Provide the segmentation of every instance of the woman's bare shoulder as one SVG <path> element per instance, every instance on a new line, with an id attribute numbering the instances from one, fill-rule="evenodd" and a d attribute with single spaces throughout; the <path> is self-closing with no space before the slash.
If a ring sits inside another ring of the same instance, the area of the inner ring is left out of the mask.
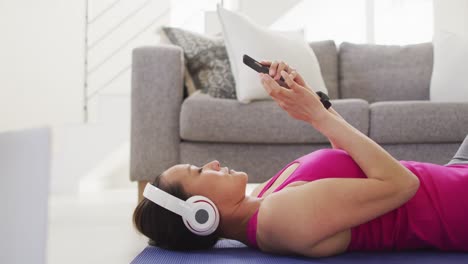
<path id="1" fill-rule="evenodd" d="M 280 254 L 293 254 L 293 252 L 279 243 L 278 243 L 281 238 L 281 232 L 274 227 L 277 226 L 277 222 L 281 221 L 281 217 L 275 217 L 275 209 L 278 205 L 275 197 L 278 193 L 282 193 L 282 195 L 289 195 L 284 190 L 292 190 L 296 187 L 308 183 L 303 181 L 299 181 L 290 184 L 281 190 L 275 193 L 265 196 L 263 201 L 260 206 L 258 210 L 257 231 L 257 242 L 258 246 L 262 251 L 271 253 Z"/>
<path id="2" fill-rule="evenodd" d="M 264 199 L 259 209 L 257 227 L 257 243 L 261 251 L 278 254 L 297 254 L 312 257 L 328 256 L 340 253 L 345 251 L 349 243 L 350 233 L 349 228 L 324 237 L 321 233 L 320 229 L 315 229 L 314 226 L 320 226 L 321 221 L 316 220 L 320 218 L 315 214 L 311 216 L 310 211 L 316 211 L 314 204 L 306 202 L 306 197 L 301 194 L 303 187 L 299 187 L 310 182 L 297 182 L 297 186 L 291 185 L 281 191 L 270 195 Z M 307 206 L 309 213 L 299 213 L 303 210 L 303 206 Z M 308 224 L 304 225 L 305 221 Z"/>

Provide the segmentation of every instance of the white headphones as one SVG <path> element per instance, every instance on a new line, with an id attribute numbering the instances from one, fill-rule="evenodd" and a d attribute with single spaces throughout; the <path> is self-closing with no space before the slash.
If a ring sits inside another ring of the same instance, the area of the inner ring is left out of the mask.
<path id="1" fill-rule="evenodd" d="M 192 196 L 186 202 L 165 192 L 151 184 L 147 182 L 143 195 L 144 197 L 166 209 L 171 211 L 181 216 L 186 227 L 193 233 L 198 235 L 205 236 L 212 234 L 217 228 L 219 224 L 219 219 L 220 219 L 218 210 L 214 203 L 209 199 L 203 196 Z"/>

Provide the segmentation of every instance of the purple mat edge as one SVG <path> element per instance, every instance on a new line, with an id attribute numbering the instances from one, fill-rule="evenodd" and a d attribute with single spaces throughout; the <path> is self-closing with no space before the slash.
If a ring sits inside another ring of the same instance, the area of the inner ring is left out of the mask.
<path id="1" fill-rule="evenodd" d="M 245 246 L 244 244 L 234 240 L 222 239 L 217 243 L 213 249 L 201 251 L 185 252 L 170 251 L 151 246 L 146 247 L 130 264 L 169 263 L 221 263 L 225 264 L 234 263 L 266 263 L 270 264 L 283 263 L 328 263 L 332 264 L 349 263 L 373 263 L 383 264 L 390 263 L 413 263 L 436 264 L 440 263 L 455 264 L 464 264 L 468 263 L 468 253 L 456 252 L 424 251 L 379 252 L 351 252 L 336 256 L 324 258 L 310 258 L 299 256 L 284 256 L 268 254 L 262 252 Z"/>

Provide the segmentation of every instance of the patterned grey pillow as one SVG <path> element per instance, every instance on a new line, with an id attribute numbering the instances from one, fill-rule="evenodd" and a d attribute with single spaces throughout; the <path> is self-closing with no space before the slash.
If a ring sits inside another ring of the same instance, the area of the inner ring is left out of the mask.
<path id="1" fill-rule="evenodd" d="M 184 56 L 188 70 L 195 84 L 196 88 L 214 97 L 236 99 L 235 82 L 232 73 L 227 53 L 224 42 L 222 38 L 211 38 L 207 36 L 178 28 L 168 27 L 162 27 L 163 31 L 172 44 L 182 47 L 184 51 Z"/>

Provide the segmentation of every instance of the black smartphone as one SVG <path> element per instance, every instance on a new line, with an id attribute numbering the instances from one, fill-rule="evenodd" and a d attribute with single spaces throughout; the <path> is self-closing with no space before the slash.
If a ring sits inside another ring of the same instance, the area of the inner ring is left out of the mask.
<path id="1" fill-rule="evenodd" d="M 245 64 L 254 70 L 260 73 L 263 73 L 268 74 L 269 72 L 269 67 L 262 64 L 251 57 L 245 54 L 243 56 L 243 60 L 244 64 Z M 287 85 L 285 85 L 283 77 L 280 77 L 280 78 L 279 82 L 282 87 L 283 85 L 284 84 L 288 89 Z"/>
<path id="2" fill-rule="evenodd" d="M 259 62 L 249 56 L 245 54 L 243 56 L 243 60 L 244 64 L 245 64 L 254 70 L 260 73 L 263 73 L 268 74 L 269 72 L 269 67 L 263 65 Z M 328 109 L 331 105 L 329 98 L 325 93 L 319 91 L 315 93 L 320 97 L 320 100 L 326 109 Z M 290 89 L 289 88 L 282 77 L 277 82 L 279 85 L 288 89 Z"/>

